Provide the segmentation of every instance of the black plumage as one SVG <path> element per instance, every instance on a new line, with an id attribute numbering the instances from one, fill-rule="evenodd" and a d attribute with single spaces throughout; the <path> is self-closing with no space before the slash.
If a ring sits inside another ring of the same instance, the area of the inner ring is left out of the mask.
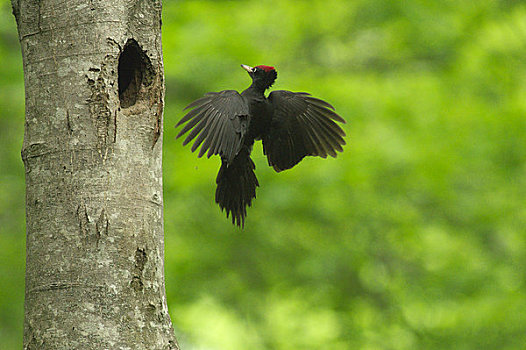
<path id="1" fill-rule="evenodd" d="M 279 90 L 271 92 L 267 98 L 264 93 L 274 82 L 277 77 L 277 73 L 274 67 L 266 66 L 251 67 L 242 65 L 252 78 L 252 85 L 241 93 L 233 90 L 209 93 L 188 105 L 184 110 L 191 110 L 177 123 L 176 127 L 187 123 L 178 134 L 177 138 L 189 132 L 183 143 L 185 145 L 195 139 L 191 149 L 194 151 L 201 146 L 198 157 L 217 155 L 221 157 L 222 164 L 216 179 L 217 186 L 215 199 L 221 209 L 226 211 L 227 217 L 231 215 L 233 223 L 244 227 L 247 207 L 251 206 L 252 199 L 256 197 L 256 188 L 259 184 L 254 172 L 255 166 L 250 157 L 251 150 L 255 140 L 262 140 L 264 153 L 267 157 L 268 163 L 278 172 L 291 168 L 307 156 L 336 157 L 337 153 L 343 151 L 345 133 L 336 122 L 345 123 L 344 119 L 336 114 L 332 105 L 305 92 L 294 92 Z"/>

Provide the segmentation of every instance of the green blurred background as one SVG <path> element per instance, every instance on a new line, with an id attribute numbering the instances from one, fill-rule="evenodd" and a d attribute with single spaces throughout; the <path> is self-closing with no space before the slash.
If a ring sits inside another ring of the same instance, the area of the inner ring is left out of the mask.
<path id="1" fill-rule="evenodd" d="M 186 349 L 526 349 L 526 5 L 521 1 L 326 0 L 294 1 L 164 1 L 163 39 L 167 88 L 164 147 L 164 178 L 167 296 L 179 342 Z M 215 180 L 219 159 L 199 159 L 176 140 L 174 125 L 182 115 L 182 107 L 205 92 L 248 87 L 249 79 L 239 64 L 274 64 L 280 74 L 274 88 L 309 92 L 332 103 L 346 120 L 347 147 L 337 159 L 308 158 L 291 170 L 278 174 L 267 166 L 259 144 L 252 152 L 261 186 L 244 231 L 234 228 L 214 203 Z M 0 0 L 0 231 L 0 348 L 21 349 L 22 337 L 24 278 L 24 171 L 20 156 L 24 121 L 22 65 L 14 21 L 8 0 Z"/>

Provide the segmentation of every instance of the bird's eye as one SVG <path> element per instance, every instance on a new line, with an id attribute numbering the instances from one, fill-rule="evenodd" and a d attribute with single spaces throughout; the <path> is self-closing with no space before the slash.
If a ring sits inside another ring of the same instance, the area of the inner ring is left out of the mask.
<path id="1" fill-rule="evenodd" d="M 256 67 L 254 67 L 252 71 L 253 73 L 254 71 L 254 73 L 258 71 L 258 68 Z"/>

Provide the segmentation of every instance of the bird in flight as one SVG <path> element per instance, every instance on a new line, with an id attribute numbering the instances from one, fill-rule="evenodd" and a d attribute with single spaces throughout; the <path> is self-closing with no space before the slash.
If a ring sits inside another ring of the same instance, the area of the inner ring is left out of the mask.
<path id="1" fill-rule="evenodd" d="M 345 123 L 344 119 L 336 114 L 332 105 L 307 93 L 282 90 L 273 91 L 266 98 L 265 91 L 272 86 L 277 77 L 277 73 L 274 67 L 263 65 L 253 67 L 241 65 L 248 73 L 253 83 L 241 93 L 234 90 L 207 93 L 187 106 L 188 113 L 177 123 L 176 127 L 186 123 L 176 137 L 178 138 L 189 132 L 183 143 L 184 146 L 195 139 L 191 149 L 193 153 L 201 146 L 197 157 L 217 155 L 221 156 L 221 166 L 216 179 L 217 186 L 215 200 L 222 210 L 226 211 L 227 218 L 231 215 L 232 223 L 244 227 L 246 211 L 256 196 L 256 188 L 259 184 L 254 172 L 255 165 L 250 156 L 254 140 L 262 140 L 264 153 L 267 157 L 269 165 L 277 172 L 292 168 L 306 156 L 336 157 L 338 151 L 342 153 L 345 133 L 336 122 Z"/>

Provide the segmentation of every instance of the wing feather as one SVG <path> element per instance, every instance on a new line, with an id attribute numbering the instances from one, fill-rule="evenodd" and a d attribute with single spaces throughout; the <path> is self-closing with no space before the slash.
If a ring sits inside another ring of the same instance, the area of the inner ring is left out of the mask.
<path id="1" fill-rule="evenodd" d="M 242 144 L 242 140 L 247 131 L 248 125 L 246 121 L 250 119 L 248 104 L 245 98 L 236 91 L 232 90 L 225 90 L 218 92 L 211 92 L 187 105 L 184 110 L 189 110 L 181 119 L 177 124 L 176 127 L 186 123 L 176 137 L 178 138 L 188 133 L 183 143 L 184 146 L 195 139 L 191 149 L 193 153 L 201 146 L 197 157 L 202 157 L 206 152 L 208 158 L 215 154 L 225 158 L 229 164 L 239 151 Z"/>
<path id="2" fill-rule="evenodd" d="M 211 144 L 214 138 L 217 137 L 224 123 L 221 123 L 221 117 L 218 117 L 219 112 L 215 112 L 213 117 L 209 119 L 209 123 L 206 128 L 207 129 L 202 131 L 203 137 L 203 143 L 198 155 L 198 157 L 202 157 L 210 147 Z"/>
<path id="3" fill-rule="evenodd" d="M 198 99 L 194 101 L 185 107 L 183 110 L 191 109 L 197 106 L 202 105 L 203 105 L 211 100 L 211 98 L 209 94 L 206 94 L 205 96 Z M 184 122 L 183 119 L 176 125 L 178 125 Z"/>
<path id="4" fill-rule="evenodd" d="M 200 111 L 199 110 L 199 114 L 196 113 L 192 118 L 189 123 L 186 124 L 176 137 L 177 138 L 181 136 L 187 132 L 191 129 L 202 120 L 208 111 L 209 110 L 205 109 Z M 194 138 L 196 134 L 190 133 L 189 136 L 193 134 L 193 136 L 188 138 L 187 136 L 188 141 L 184 140 L 186 141 L 184 144 L 188 143 L 190 140 Z M 200 128 L 202 129 L 206 123 L 206 121 Z"/>
<path id="5" fill-rule="evenodd" d="M 187 143 L 196 138 L 191 149 L 193 153 L 196 150 L 202 142 L 204 138 L 207 134 L 207 129 L 211 119 L 213 118 L 214 111 L 210 108 L 203 116 L 201 121 L 199 123 L 195 128 L 191 130 L 185 142 Z"/>
<path id="6" fill-rule="evenodd" d="M 185 145 L 192 141 L 201 131 L 207 124 L 207 119 L 203 117 L 209 112 L 207 112 L 199 119 L 201 119 L 197 125 L 193 128 L 185 139 L 183 143 L 183 145 Z M 197 146 L 192 148 L 192 152 L 196 150 L 195 149 L 198 145 L 196 145 L 195 141 L 193 146 Z"/>
<path id="7" fill-rule="evenodd" d="M 331 145 L 340 152 L 344 151 L 343 150 L 342 146 L 346 144 L 346 142 L 342 136 L 339 133 L 329 126 L 325 125 L 323 120 L 318 120 L 318 121 L 321 125 L 321 127 L 327 135 L 328 135 L 331 142 Z"/>
<path id="8" fill-rule="evenodd" d="M 336 157 L 336 151 L 337 147 L 333 141 L 335 141 L 331 135 L 327 131 L 321 123 L 318 118 L 312 117 L 309 113 L 305 114 L 310 117 L 310 121 L 312 126 L 314 126 L 315 133 L 318 137 L 318 138 L 322 143 L 325 152 L 332 156 L 332 157 Z"/>
<path id="9" fill-rule="evenodd" d="M 327 154 L 324 144 L 317 132 L 314 123 L 308 118 L 308 114 L 305 113 L 301 115 L 303 121 L 304 131 L 306 131 L 309 135 L 313 145 L 316 151 L 313 155 L 323 157 L 321 158 L 326 158 Z"/>
<path id="10" fill-rule="evenodd" d="M 344 124 L 346 123 L 345 120 L 333 111 L 327 108 L 325 108 L 319 105 L 313 103 L 309 105 L 319 113 L 329 118 L 337 121 Z"/>
<path id="11" fill-rule="evenodd" d="M 333 110 L 335 109 L 331 104 L 323 100 L 310 96 L 310 94 L 306 93 L 305 93 L 307 97 L 306 98 L 311 104 L 315 104 L 325 108 L 329 108 Z"/>
<path id="12" fill-rule="evenodd" d="M 206 140 L 209 141 L 207 145 L 203 145 L 203 148 L 208 148 L 207 158 L 208 157 L 209 158 L 214 154 L 218 154 L 220 149 L 221 141 L 228 147 L 227 145 L 230 137 L 230 135 L 225 135 L 225 139 L 221 140 L 221 135 L 223 135 L 224 130 L 227 123 L 219 123 L 215 129 L 213 136 L 214 137 L 210 137 Z"/>
<path id="13" fill-rule="evenodd" d="M 267 156 L 269 164 L 277 171 L 288 169 L 294 166 L 306 156 L 318 156 L 325 158 L 329 155 L 333 157 L 337 157 L 337 152 L 343 152 L 345 131 L 335 122 L 345 123 L 345 120 L 334 111 L 334 107 L 326 101 L 313 97 L 309 94 L 304 92 L 293 93 L 289 91 L 279 90 L 273 92 L 268 96 L 273 108 L 273 114 L 270 129 L 263 139 L 264 152 Z"/>
<path id="14" fill-rule="evenodd" d="M 203 111 L 203 109 L 205 109 L 209 107 L 208 105 L 201 105 L 196 108 L 193 109 L 184 116 L 176 125 L 176 127 L 177 127 L 182 124 L 195 117 L 195 116 Z"/>

